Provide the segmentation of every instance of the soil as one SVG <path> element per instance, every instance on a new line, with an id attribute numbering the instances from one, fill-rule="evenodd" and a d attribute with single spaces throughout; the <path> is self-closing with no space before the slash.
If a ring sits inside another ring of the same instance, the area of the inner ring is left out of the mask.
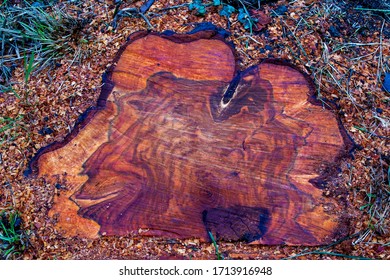
<path id="1" fill-rule="evenodd" d="M 359 10 L 354 2 L 299 0 L 290 2 L 282 0 L 261 5 L 261 12 L 270 19 L 259 31 L 245 29 L 234 12 L 229 19 L 220 15 L 218 7 L 208 7 L 204 16 L 200 16 L 187 8 L 185 0 L 163 0 L 155 2 L 145 14 L 154 30 L 160 32 L 170 30 L 180 33 L 192 31 L 199 23 L 209 22 L 230 32 L 228 40 L 234 43 L 242 69 L 257 64 L 263 59 L 276 58 L 287 60 L 312 77 L 316 84 L 318 99 L 335 105 L 342 124 L 358 147 L 351 157 L 342 162 L 337 179 L 328 183 L 323 195 L 343 200 L 348 206 L 348 216 L 351 230 L 344 238 L 319 247 L 250 245 L 242 242 L 218 242 L 219 251 L 224 259 L 278 259 L 287 258 L 310 259 L 346 259 L 355 258 L 390 259 L 390 241 L 389 218 L 390 192 L 389 187 L 390 93 L 385 91 L 382 86 L 386 73 L 390 72 L 390 27 L 386 14 Z M 101 78 L 119 49 L 133 32 L 148 29 L 148 23 L 141 17 L 118 17 L 116 28 L 112 26 L 115 9 L 140 7 L 144 1 L 124 1 L 119 7 L 112 1 L 100 0 L 71 5 L 62 0 L 56 3 L 72 15 L 90 20 L 79 33 L 80 39 L 74 48 L 80 56 L 70 53 L 51 67 L 34 74 L 25 86 L 23 67 L 15 68 L 12 80 L 14 92 L 0 93 L 0 116 L 15 119 L 11 127 L 0 131 L 0 210 L 14 208 L 21 213 L 24 228 L 29 234 L 29 247 L 19 258 L 26 259 L 217 259 L 214 244 L 192 239 L 181 240 L 136 236 L 103 236 L 97 239 L 66 238 L 55 227 L 57 217 L 49 218 L 48 213 L 52 206 L 54 196 L 59 196 L 67 187 L 65 182 L 52 182 L 44 178 L 25 178 L 24 173 L 30 160 L 40 148 L 56 141 L 61 141 L 71 131 L 81 114 L 96 103 L 100 93 Z M 274 13 L 278 9 L 284 13 Z"/>

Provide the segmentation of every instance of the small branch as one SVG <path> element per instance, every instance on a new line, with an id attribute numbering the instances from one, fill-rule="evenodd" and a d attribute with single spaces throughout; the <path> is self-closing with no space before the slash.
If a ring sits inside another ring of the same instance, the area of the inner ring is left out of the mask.
<path id="1" fill-rule="evenodd" d="M 153 4 L 154 4 L 155 0 L 148 0 L 140 7 L 139 11 L 142 15 L 143 14 L 148 11 Z"/>
<path id="2" fill-rule="evenodd" d="M 153 26 L 147 18 L 143 13 L 139 13 L 139 16 L 143 18 L 146 23 L 147 23 L 148 27 L 149 30 L 153 29 Z"/>
<path id="3" fill-rule="evenodd" d="M 159 11 L 157 12 L 170 10 L 174 9 L 177 9 L 183 7 L 188 7 L 189 5 L 189 3 L 185 3 L 183 4 L 172 6 L 171 6 L 157 10 Z"/>
<path id="4" fill-rule="evenodd" d="M 284 258 L 285 259 L 294 259 L 303 256 L 311 254 L 330 255 L 344 257 L 344 258 L 361 259 L 366 259 L 365 257 L 361 257 L 351 256 L 341 254 L 328 251 L 324 251 L 326 250 L 345 241 L 353 238 L 359 235 L 361 233 L 356 233 L 349 236 L 347 236 L 336 241 L 317 250 L 310 251 L 299 253 L 301 254 L 296 254 L 296 255 Z"/>
<path id="5" fill-rule="evenodd" d="M 189 3 L 185 3 L 185 4 L 176 5 L 174 6 L 170 6 L 165 8 L 157 9 L 157 10 L 153 12 L 149 12 L 146 14 L 150 17 L 161 16 L 160 12 L 165 12 L 170 10 L 177 9 L 184 7 L 188 7 L 189 5 Z"/>
<path id="6" fill-rule="evenodd" d="M 119 17 L 129 16 L 140 17 L 145 21 L 148 26 L 148 30 L 153 29 L 153 25 L 150 22 L 146 16 L 142 11 L 141 13 L 141 8 L 146 9 L 145 12 L 146 11 L 147 11 L 153 3 L 151 3 L 149 7 L 147 9 L 143 6 L 139 9 L 135 8 L 125 8 L 121 10 L 118 10 L 115 15 L 113 20 L 112 25 L 114 29 L 117 27 L 117 22 Z M 150 2 L 150 1 L 151 0 L 147 1 Z M 146 4 L 147 3 L 143 4 L 146 5 Z"/>

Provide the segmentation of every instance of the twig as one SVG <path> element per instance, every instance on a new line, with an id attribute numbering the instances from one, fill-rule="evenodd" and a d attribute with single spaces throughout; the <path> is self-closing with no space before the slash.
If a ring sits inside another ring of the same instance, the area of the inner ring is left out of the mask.
<path id="1" fill-rule="evenodd" d="M 355 234 L 342 238 L 332 243 L 317 250 L 306 252 L 285 258 L 283 259 L 292 259 L 303 256 L 311 254 L 330 255 L 343 257 L 347 258 L 358 259 L 368 259 L 364 257 L 353 256 L 345 255 L 339 253 L 335 253 L 327 251 L 324 251 L 347 240 L 351 239 L 359 235 L 359 233 L 355 233 Z"/>
<path id="2" fill-rule="evenodd" d="M 186 3 L 182 4 L 173 6 L 165 7 L 166 8 L 157 9 L 153 12 L 148 12 L 146 15 L 151 18 L 154 17 L 158 17 L 162 15 L 160 14 L 164 14 L 160 12 L 165 12 L 171 10 L 178 9 L 184 7 L 188 7 L 189 5 L 189 3 Z"/>
<path id="3" fill-rule="evenodd" d="M 251 36 L 249 35 L 244 35 L 238 38 L 239 39 L 246 38 L 250 39 L 256 43 L 261 45 L 262 44 Z"/>
<path id="4" fill-rule="evenodd" d="M 154 4 L 155 0 L 148 0 L 140 7 L 139 11 L 142 15 L 143 14 L 148 11 L 153 4 Z"/>
<path id="5" fill-rule="evenodd" d="M 172 6 L 171 6 L 164 8 L 158 9 L 157 12 L 165 11 L 179 8 L 184 7 L 188 7 L 189 5 L 189 3 L 185 3 L 183 4 Z"/>
<path id="6" fill-rule="evenodd" d="M 153 29 L 153 26 L 147 18 L 143 13 L 139 13 L 139 16 L 142 17 L 147 24 L 148 25 L 148 29 L 151 29 L 149 30 Z"/>
<path id="7" fill-rule="evenodd" d="M 376 50 L 368 54 L 353 58 L 348 59 L 351 61 L 355 61 L 356 60 L 361 61 L 363 58 L 371 56 L 374 56 L 377 52 L 379 48 L 376 49 Z"/>
<path id="8" fill-rule="evenodd" d="M 153 29 L 153 26 L 145 15 L 145 14 L 140 11 L 139 9 L 135 8 L 125 8 L 123 9 L 118 11 L 114 17 L 112 24 L 113 28 L 115 29 L 117 26 L 118 17 L 123 17 L 127 15 L 130 16 L 136 16 L 140 17 L 147 23 L 148 27 L 148 29 Z"/>
<path id="9" fill-rule="evenodd" d="M 371 229 L 367 229 L 358 239 L 352 242 L 353 247 L 354 246 L 359 243 L 363 240 L 371 233 Z"/>

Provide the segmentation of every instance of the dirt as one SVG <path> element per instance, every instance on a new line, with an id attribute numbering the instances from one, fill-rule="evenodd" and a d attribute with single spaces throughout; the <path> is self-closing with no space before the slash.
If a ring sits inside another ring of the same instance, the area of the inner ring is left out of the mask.
<path id="1" fill-rule="evenodd" d="M 282 1 L 261 5 L 261 10 L 270 20 L 262 30 L 250 32 L 237 20 L 237 14 L 232 14 L 229 20 L 219 15 L 217 7 L 209 7 L 203 17 L 183 6 L 188 1 L 176 0 L 163 0 L 155 3 L 146 14 L 155 31 L 190 32 L 198 23 L 209 22 L 230 32 L 229 40 L 233 42 L 240 57 L 240 65 L 243 69 L 267 58 L 278 58 L 288 60 L 312 77 L 317 86 L 318 98 L 324 102 L 334 102 L 341 122 L 359 148 L 340 167 L 337 180 L 330 182 L 323 194 L 345 200 L 352 230 L 341 240 L 320 247 L 262 246 L 242 243 L 218 242 L 219 250 L 225 259 L 277 259 L 288 258 L 311 259 L 336 259 L 357 258 L 390 259 L 389 211 L 390 199 L 389 182 L 390 96 L 382 87 L 385 73 L 390 71 L 389 23 L 385 15 L 356 9 L 356 4 L 336 1 L 316 1 L 310 0 Z M 102 76 L 120 47 L 131 33 L 149 28 L 142 17 L 125 17 L 118 19 L 115 30 L 111 25 L 116 5 L 113 1 L 86 1 L 82 4 L 66 6 L 58 1 L 69 13 L 91 19 L 79 33 L 84 43 L 78 46 L 84 58 L 78 62 L 71 53 L 53 67 L 32 75 L 26 88 L 23 82 L 24 76 L 22 67 L 16 68 L 13 74 L 14 91 L 23 94 L 0 93 L 0 116 L 15 119 L 13 126 L 0 134 L 2 141 L 0 145 L 0 209 L 16 208 L 21 214 L 25 229 L 30 233 L 30 245 L 20 258 L 27 259 L 217 259 L 213 243 L 201 243 L 198 239 L 184 240 L 170 240 L 136 236 L 109 237 L 105 236 L 95 240 L 76 238 L 65 238 L 55 227 L 56 219 L 48 217 L 47 213 L 52 206 L 54 196 L 59 196 L 66 186 L 66 182 L 61 183 L 61 188 L 43 178 L 26 178 L 23 173 L 32 157 L 40 148 L 56 141 L 61 141 L 70 132 L 80 115 L 96 103 L 100 90 Z M 143 1 L 123 2 L 119 9 L 142 6 Z M 282 6 L 288 10 L 279 16 L 273 11 Z"/>

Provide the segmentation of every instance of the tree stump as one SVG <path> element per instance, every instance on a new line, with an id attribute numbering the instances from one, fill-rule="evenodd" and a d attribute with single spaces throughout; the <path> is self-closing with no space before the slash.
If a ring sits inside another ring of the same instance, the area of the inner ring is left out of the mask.
<path id="1" fill-rule="evenodd" d="M 171 238 L 198 238 L 208 241 L 211 234 L 218 240 L 238 240 L 263 244 L 317 245 L 328 242 L 348 231 L 342 214 L 345 206 L 334 199 L 322 196 L 325 183 L 334 178 L 340 161 L 352 149 L 352 144 L 333 112 L 323 108 L 315 98 L 311 80 L 291 65 L 278 61 L 266 61 L 239 72 L 234 49 L 215 31 L 205 30 L 188 34 L 164 34 L 140 32 L 133 34 L 126 45 L 120 50 L 113 64 L 106 74 L 97 106 L 85 113 L 83 119 L 63 142 L 41 149 L 31 162 L 29 170 L 41 177 L 66 179 L 67 189 L 57 196 L 49 214 L 58 219 L 57 227 L 66 235 L 94 238 L 103 235 L 124 235 L 132 233 Z"/>

